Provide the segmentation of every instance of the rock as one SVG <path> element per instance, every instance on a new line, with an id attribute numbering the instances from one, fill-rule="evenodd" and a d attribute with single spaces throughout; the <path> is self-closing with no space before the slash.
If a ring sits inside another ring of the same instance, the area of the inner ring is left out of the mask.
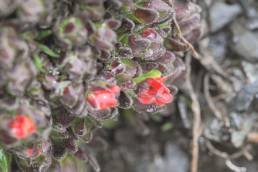
<path id="1" fill-rule="evenodd" d="M 235 22 L 231 27 L 231 28 L 233 35 L 233 43 L 230 45 L 232 50 L 245 59 L 245 60 L 253 62 L 258 62 L 258 35 L 253 32 L 252 32 L 245 28 L 244 27 L 242 24 Z"/>
<path id="2" fill-rule="evenodd" d="M 246 24 L 248 28 L 248 29 L 253 30 L 257 30 L 258 28 L 258 15 L 254 18 L 248 19 L 246 23 Z"/>
<path id="3" fill-rule="evenodd" d="M 235 96 L 236 93 L 239 92 L 240 89 L 242 89 L 246 82 L 246 77 L 244 72 L 243 74 L 243 70 L 242 70 L 238 67 L 234 67 L 231 69 L 232 77 L 230 79 L 232 83 L 233 90 L 237 91 L 231 95 L 234 96 Z M 233 98 L 232 96 L 231 98 Z"/>
<path id="4" fill-rule="evenodd" d="M 249 108 L 255 97 L 258 93 L 258 80 L 254 82 L 246 85 L 237 93 L 236 97 L 232 103 L 233 109 L 239 112 L 245 111 Z"/>
<path id="5" fill-rule="evenodd" d="M 232 21 L 239 13 L 240 15 L 241 9 L 238 5 L 228 5 L 224 3 L 220 2 L 217 2 L 211 7 L 210 12 L 211 30 L 213 32 L 215 32 L 222 28 Z"/>
<path id="6" fill-rule="evenodd" d="M 257 172 L 258 166 L 257 162 L 253 161 L 246 161 L 248 160 L 244 161 L 244 164 L 242 160 L 242 163 L 243 165 L 241 166 L 245 166 L 247 168 L 247 172 Z"/>
<path id="7" fill-rule="evenodd" d="M 225 32 L 220 32 L 222 33 L 219 33 L 213 36 L 211 36 L 210 41 L 208 47 L 212 55 L 217 62 L 221 63 L 225 58 L 226 53 L 226 49 L 228 42 L 227 36 Z"/>
<path id="8" fill-rule="evenodd" d="M 247 77 L 249 82 L 251 82 L 251 83 L 256 81 L 257 79 L 258 81 L 258 74 L 257 76 L 258 70 L 258 65 L 253 65 L 255 64 L 246 61 L 242 61 L 242 64 L 241 62 L 244 71 Z"/>
<path id="9" fill-rule="evenodd" d="M 254 121 L 255 122 L 257 118 L 255 113 L 250 114 L 249 113 L 247 117 L 245 114 L 232 112 L 230 115 L 231 123 L 232 126 L 234 126 L 231 130 L 231 143 L 235 146 L 233 147 L 239 148 L 243 145 L 246 139 L 246 137 L 251 130 L 254 125 Z"/>
<path id="10" fill-rule="evenodd" d="M 165 157 L 156 157 L 153 163 L 149 166 L 149 170 L 146 171 L 150 172 L 169 172 L 173 171 L 178 172 L 187 172 L 189 167 L 189 161 L 185 152 L 183 152 L 181 148 L 179 146 L 170 143 L 169 145 L 168 143 L 165 149 Z"/>
<path id="11" fill-rule="evenodd" d="M 227 135 L 224 131 L 224 127 L 222 121 L 219 120 L 215 118 L 216 119 L 208 119 L 205 123 L 204 133 L 203 133 L 205 137 L 209 139 L 210 140 L 217 142 L 222 142 L 226 140 L 228 140 L 228 133 Z"/>

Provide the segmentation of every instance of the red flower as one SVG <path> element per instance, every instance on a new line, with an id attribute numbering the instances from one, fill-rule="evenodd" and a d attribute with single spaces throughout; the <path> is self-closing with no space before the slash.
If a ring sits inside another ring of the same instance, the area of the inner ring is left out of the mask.
<path id="1" fill-rule="evenodd" d="M 34 149 L 32 148 L 28 148 L 26 151 L 27 156 L 29 157 L 33 157 L 35 153 Z M 41 155 L 42 154 L 42 150 L 40 147 L 37 151 L 37 156 Z"/>
<path id="2" fill-rule="evenodd" d="M 144 29 L 144 31 L 142 33 L 142 37 L 150 39 L 156 39 L 157 37 L 157 33 L 154 29 L 150 28 L 148 28 Z"/>
<path id="3" fill-rule="evenodd" d="M 173 100 L 173 95 L 171 94 L 169 89 L 164 85 L 164 81 L 167 79 L 163 77 L 158 77 L 160 78 L 147 78 L 149 79 L 145 80 L 145 83 L 147 83 L 148 87 L 141 90 L 138 94 L 138 99 L 140 103 L 145 104 L 153 104 L 153 103 L 159 106 L 164 106 L 164 105 L 172 102 Z"/>
<path id="4" fill-rule="evenodd" d="M 87 96 L 87 100 L 90 105 L 98 110 L 104 110 L 109 108 L 113 108 L 117 106 L 117 101 L 116 97 L 119 92 L 120 92 L 120 88 L 118 86 L 114 86 L 106 89 L 96 90 L 92 92 L 92 93 Z"/>
<path id="5" fill-rule="evenodd" d="M 8 126 L 9 126 L 11 134 L 17 139 L 23 139 L 27 137 L 36 132 L 36 126 L 33 120 L 27 116 L 23 115 L 16 115 L 15 118 L 14 118 L 10 121 Z"/>
<path id="6" fill-rule="evenodd" d="M 28 148 L 26 151 L 28 157 L 32 157 L 34 153 L 34 152 L 33 148 Z"/>

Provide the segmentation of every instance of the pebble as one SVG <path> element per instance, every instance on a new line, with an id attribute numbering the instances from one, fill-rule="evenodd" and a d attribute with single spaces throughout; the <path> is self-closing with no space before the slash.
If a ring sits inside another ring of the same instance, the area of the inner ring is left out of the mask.
<path id="1" fill-rule="evenodd" d="M 179 172 L 187 172 L 189 169 L 189 160 L 186 154 L 178 145 L 170 143 L 171 144 L 167 144 L 165 150 L 165 157 L 156 157 L 154 160 L 153 164 L 150 165 L 149 168 L 148 172 L 172 172 L 170 171 Z"/>
<path id="2" fill-rule="evenodd" d="M 241 13 L 241 9 L 240 6 L 236 5 L 228 5 L 224 3 L 220 2 L 217 2 L 211 7 L 210 12 L 211 32 L 215 32 L 222 28 L 232 21 L 235 17 Z"/>
<path id="3" fill-rule="evenodd" d="M 233 35 L 233 42 L 230 46 L 233 51 L 240 56 L 245 60 L 253 62 L 258 62 L 258 34 L 255 34 L 255 32 L 251 32 L 238 22 L 236 21 L 231 27 L 231 28 Z"/>

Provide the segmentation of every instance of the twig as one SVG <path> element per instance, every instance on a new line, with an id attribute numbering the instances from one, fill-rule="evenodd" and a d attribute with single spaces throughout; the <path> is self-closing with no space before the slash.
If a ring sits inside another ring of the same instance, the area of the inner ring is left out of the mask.
<path id="1" fill-rule="evenodd" d="M 200 105 L 196 94 L 194 91 L 191 81 L 191 60 L 192 58 L 189 54 L 186 58 L 186 64 L 187 68 L 186 77 L 186 86 L 188 89 L 192 102 L 191 107 L 193 114 L 193 126 L 192 133 L 193 137 L 192 142 L 192 155 L 191 168 L 191 172 L 197 172 L 198 170 L 199 149 L 199 138 L 201 134 L 201 116 Z M 174 25 L 177 32 L 177 36 L 188 46 L 191 51 L 193 56 L 197 59 L 200 60 L 200 56 L 198 54 L 195 49 L 190 42 L 185 39 L 183 35 L 179 25 L 177 21 L 175 15 L 172 21 Z"/>
<path id="2" fill-rule="evenodd" d="M 258 133 L 256 132 L 253 132 L 249 133 L 247 138 L 248 142 L 257 144 L 258 142 Z"/>
<path id="3" fill-rule="evenodd" d="M 207 147 L 211 153 L 217 156 L 222 158 L 227 159 L 229 158 L 229 155 L 225 152 L 223 152 L 215 148 L 210 142 L 211 141 L 207 141 L 206 144 Z"/>
<path id="4" fill-rule="evenodd" d="M 193 114 L 193 127 L 192 132 L 193 136 L 192 143 L 192 157 L 191 168 L 191 172 L 196 172 L 198 171 L 198 167 L 199 149 L 199 143 L 198 143 L 200 135 L 201 135 L 201 118 L 200 105 L 197 96 L 194 91 L 191 81 L 191 60 L 192 58 L 189 54 L 186 58 L 187 73 L 186 74 L 186 86 L 188 89 L 192 102 L 191 107 Z"/>
<path id="5" fill-rule="evenodd" d="M 211 97 L 209 90 L 209 80 L 210 78 L 208 74 L 206 74 L 204 78 L 204 94 L 207 101 L 209 107 L 213 112 L 215 116 L 219 119 L 222 119 L 222 116 L 220 111 L 218 110 L 217 109 Z"/>
<path id="6" fill-rule="evenodd" d="M 230 83 L 232 83 L 233 82 L 229 79 L 230 77 L 228 73 L 224 71 L 222 67 L 216 62 L 214 58 L 211 54 L 209 50 L 207 49 L 206 45 L 204 45 L 200 43 L 199 46 L 200 46 L 199 50 L 200 48 L 201 57 L 196 58 L 196 60 L 197 60 L 204 66 L 206 70 L 216 74 L 222 77 L 222 78 Z"/>
<path id="7" fill-rule="evenodd" d="M 231 85 L 220 76 L 221 75 L 212 74 L 211 77 L 211 79 L 215 82 L 218 87 L 219 85 L 219 87 L 227 96 L 227 97 L 231 95 L 234 90 L 233 91 L 232 85 Z"/>
<path id="8" fill-rule="evenodd" d="M 234 159 L 238 158 L 245 154 L 249 148 L 248 146 L 245 147 L 239 151 L 233 154 L 229 155 L 228 153 L 224 152 L 221 151 L 217 149 L 208 141 L 206 143 L 207 148 L 214 154 L 226 160 L 226 162 L 225 162 L 228 168 L 229 168 L 235 172 L 246 172 L 246 168 L 242 167 L 237 167 L 237 166 L 233 164 L 231 160 Z"/>
<path id="9" fill-rule="evenodd" d="M 225 153 L 227 152 L 222 152 L 222 151 L 214 147 L 211 142 L 207 140 L 206 143 L 206 145 L 210 152 L 217 156 L 227 160 L 229 159 L 230 160 L 236 159 L 242 157 L 240 156 L 244 156 L 246 157 L 245 153 L 249 153 L 250 147 L 251 149 L 250 145 L 247 145 L 242 148 L 238 151 L 231 154 Z"/>
<path id="10" fill-rule="evenodd" d="M 235 172 L 245 172 L 248 170 L 244 167 L 239 167 L 232 163 L 232 161 L 228 160 L 225 162 L 228 168 Z"/>
<path id="11" fill-rule="evenodd" d="M 228 120 L 227 116 L 223 115 L 222 114 L 218 109 L 215 104 L 212 98 L 211 97 L 209 90 L 209 81 L 210 77 L 207 73 L 207 75 L 205 75 L 204 80 L 204 94 L 207 101 L 209 107 L 217 118 L 221 120 L 223 120 L 224 124 L 228 127 L 230 125 L 229 118 Z"/>
<path id="12" fill-rule="evenodd" d="M 243 152 L 244 157 L 249 161 L 253 160 L 254 156 L 253 158 L 253 155 L 247 150 Z"/>
<path id="13" fill-rule="evenodd" d="M 188 46 L 191 51 L 193 56 L 197 59 L 200 59 L 199 55 L 191 43 L 185 39 L 183 35 L 179 25 L 175 16 L 177 15 L 174 16 L 172 21 L 174 25 L 177 32 L 177 35 L 183 42 L 184 43 Z"/>

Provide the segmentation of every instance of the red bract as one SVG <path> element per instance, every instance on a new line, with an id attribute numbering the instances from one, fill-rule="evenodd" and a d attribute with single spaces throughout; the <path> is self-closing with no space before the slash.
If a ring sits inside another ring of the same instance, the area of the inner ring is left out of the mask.
<path id="1" fill-rule="evenodd" d="M 173 95 L 171 94 L 169 89 L 164 85 L 164 81 L 167 79 L 163 77 L 159 77 L 157 78 L 148 78 L 145 82 L 148 86 L 148 88 L 145 88 L 141 90 L 138 94 L 138 99 L 140 103 L 145 104 L 155 104 L 159 106 L 164 106 L 164 105 L 172 102 L 173 100 Z"/>
<path id="2" fill-rule="evenodd" d="M 115 86 L 105 89 L 96 90 L 89 94 L 86 99 L 87 99 L 88 103 L 94 108 L 98 110 L 104 110 L 109 108 L 113 108 L 117 106 L 118 103 L 116 97 L 119 92 L 120 92 L 120 88 L 118 86 Z"/>
<path id="3" fill-rule="evenodd" d="M 10 122 L 8 126 L 9 126 L 11 134 L 17 139 L 23 139 L 27 137 L 36 132 L 36 126 L 33 120 L 27 116 L 23 115 L 16 115 Z"/>
<path id="4" fill-rule="evenodd" d="M 154 29 L 150 28 L 148 28 L 144 29 L 144 31 L 142 32 L 142 36 L 145 38 L 150 39 L 156 39 L 157 35 L 157 33 Z"/>

